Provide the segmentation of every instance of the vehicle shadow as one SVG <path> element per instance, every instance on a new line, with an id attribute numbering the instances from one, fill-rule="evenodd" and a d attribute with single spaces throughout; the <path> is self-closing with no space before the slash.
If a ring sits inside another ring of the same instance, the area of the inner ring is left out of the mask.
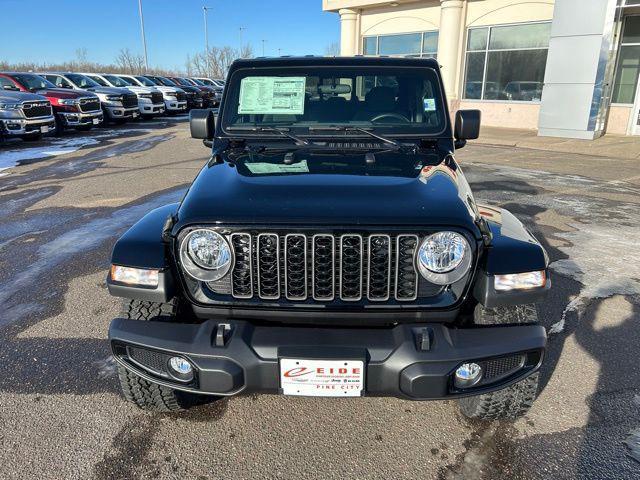
<path id="1" fill-rule="evenodd" d="M 622 321 L 617 320 L 618 314 L 614 315 L 614 321 L 603 308 L 608 300 L 600 300 L 592 302 L 582 318 L 567 331 L 567 335 L 573 334 L 579 345 L 593 358 L 598 362 L 600 370 L 595 391 L 587 400 L 590 413 L 578 450 L 576 461 L 578 478 L 597 478 L 636 479 L 640 477 L 640 456 L 631 457 L 631 449 L 622 444 L 629 436 L 631 429 L 640 429 L 640 370 L 637 365 L 640 354 L 640 296 L 635 297 L 624 297 L 630 308 L 630 314 L 626 315 Z M 633 441 L 640 442 L 640 436 Z M 640 450 L 640 444 L 636 443 L 638 449 Z"/>

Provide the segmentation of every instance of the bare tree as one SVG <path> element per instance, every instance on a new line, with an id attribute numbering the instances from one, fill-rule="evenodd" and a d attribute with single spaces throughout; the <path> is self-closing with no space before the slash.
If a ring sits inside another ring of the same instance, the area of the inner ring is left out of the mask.
<path id="1" fill-rule="evenodd" d="M 340 46 L 339 42 L 333 42 L 331 43 L 325 47 L 325 55 L 330 56 L 339 56 L 340 54 Z"/>
<path id="2" fill-rule="evenodd" d="M 208 52 L 201 52 L 187 57 L 186 69 L 192 75 L 196 74 L 199 76 L 215 78 L 225 78 L 231 64 L 238 58 L 249 58 L 253 56 L 253 48 L 248 44 L 239 49 L 235 49 L 229 46 L 219 47 L 210 47 Z"/>
<path id="3" fill-rule="evenodd" d="M 124 73 L 133 74 L 139 74 L 144 73 L 145 67 L 144 57 L 139 54 L 134 54 L 127 48 L 125 49 L 121 49 L 116 59 L 116 63 L 117 67 L 121 69 Z"/>

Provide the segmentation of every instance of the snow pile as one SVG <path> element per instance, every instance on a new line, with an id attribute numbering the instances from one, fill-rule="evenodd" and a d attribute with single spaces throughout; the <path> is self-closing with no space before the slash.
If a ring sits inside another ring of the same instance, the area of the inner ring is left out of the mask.
<path id="1" fill-rule="evenodd" d="M 572 312 L 580 313 L 593 299 L 602 299 L 617 295 L 640 295 L 640 243 L 637 238 L 640 219 L 636 219 L 633 226 L 619 226 L 615 227 L 610 224 L 585 224 L 573 225 L 574 231 L 555 234 L 569 242 L 570 246 L 558 248 L 569 258 L 552 262 L 550 266 L 556 273 L 575 279 L 584 286 L 577 297 L 572 300 L 566 307 L 559 322 L 552 326 L 548 333 L 559 333 L 564 329 L 567 313 Z"/>

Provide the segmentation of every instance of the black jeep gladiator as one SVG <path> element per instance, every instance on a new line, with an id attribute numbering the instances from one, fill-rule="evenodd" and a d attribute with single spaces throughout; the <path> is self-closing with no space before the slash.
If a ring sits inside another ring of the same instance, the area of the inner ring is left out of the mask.
<path id="1" fill-rule="evenodd" d="M 535 303 L 544 298 L 550 287 L 547 253 L 529 231 L 506 209 L 477 205 L 453 152 L 479 135 L 480 111 L 458 111 L 452 124 L 437 62 L 431 59 L 306 57 L 238 60 L 231 66 L 220 111 L 196 110 L 191 113 L 191 134 L 211 149 L 211 155 L 179 204 L 166 205 L 150 212 L 116 241 L 107 282 L 110 294 L 125 298 L 123 315 L 111 322 L 109 337 L 125 398 L 143 408 L 158 411 L 173 411 L 234 395 L 254 393 L 334 397 L 389 396 L 410 400 L 457 399 L 463 414 L 474 419 L 515 418 L 525 413 L 535 399 L 546 342 L 546 330 L 538 324 Z"/>

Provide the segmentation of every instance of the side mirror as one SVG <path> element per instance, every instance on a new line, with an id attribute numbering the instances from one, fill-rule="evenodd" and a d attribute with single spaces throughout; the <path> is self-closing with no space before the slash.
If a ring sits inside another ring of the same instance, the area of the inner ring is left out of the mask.
<path id="1" fill-rule="evenodd" d="M 216 115 L 212 109 L 194 109 L 190 111 L 190 129 L 191 137 L 193 138 L 205 140 L 213 140 L 215 133 Z"/>
<path id="2" fill-rule="evenodd" d="M 467 140 L 477 139 L 480 133 L 481 115 L 480 110 L 458 110 L 456 113 L 454 135 L 456 142 L 456 148 L 460 148 L 465 145 Z"/>

